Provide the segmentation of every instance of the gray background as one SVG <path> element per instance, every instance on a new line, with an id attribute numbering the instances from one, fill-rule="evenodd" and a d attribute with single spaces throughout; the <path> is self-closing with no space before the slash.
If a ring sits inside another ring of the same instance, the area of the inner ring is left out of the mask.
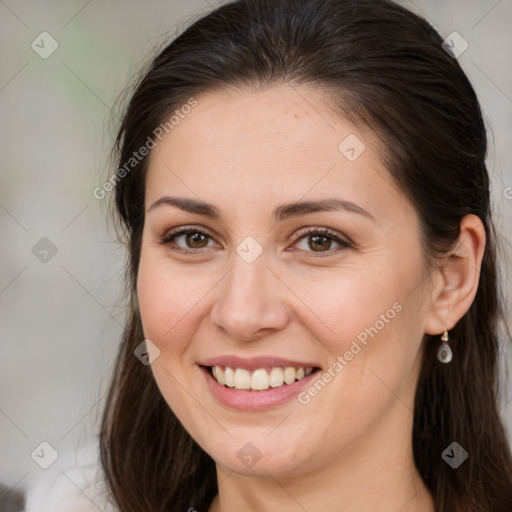
<path id="1" fill-rule="evenodd" d="M 0 334 L 2 353 L 0 360 L 0 482 L 11 488 L 26 489 L 45 472 L 31 459 L 31 453 L 43 441 L 49 442 L 61 455 L 51 468 L 58 469 L 64 453 L 70 454 L 95 433 L 122 328 L 125 311 L 120 293 L 124 254 L 106 220 L 107 200 L 97 201 L 91 192 L 114 172 L 106 163 L 116 119 L 111 113 L 114 100 L 147 60 L 152 48 L 174 36 L 189 20 L 211 9 L 207 1 L 86 1 L 50 2 L 0 0 L 0 47 L 3 55 L 0 70 L 0 98 L 2 170 L 0 176 Z M 459 59 L 476 89 L 490 129 L 489 167 L 493 186 L 496 222 L 505 237 L 505 249 L 510 254 L 512 203 L 511 141 L 512 137 L 512 0 L 419 0 L 399 2 L 429 19 L 444 38 L 456 30 L 470 45 Z M 52 55 L 43 60 L 32 48 L 30 43 L 46 30 L 60 45 Z M 512 440 L 512 393 L 508 383 L 501 401 L 509 436 Z M 510 267 L 502 266 L 504 288 L 511 297 Z M 38 253 L 48 248 L 40 239 L 48 237 L 58 252 Z"/>

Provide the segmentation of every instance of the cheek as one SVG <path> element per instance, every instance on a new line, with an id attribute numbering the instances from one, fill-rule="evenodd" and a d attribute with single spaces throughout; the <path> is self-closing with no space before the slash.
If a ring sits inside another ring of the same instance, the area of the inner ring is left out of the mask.
<path id="1" fill-rule="evenodd" d="M 189 394 L 193 388 L 193 380 L 188 372 L 195 364 L 192 358 L 188 356 L 189 343 L 192 338 L 197 321 L 194 315 L 199 298 L 189 292 L 191 288 L 186 275 L 170 268 L 168 262 L 143 249 L 141 256 L 137 281 L 137 292 L 143 329 L 145 338 L 149 339 L 158 347 L 160 354 L 151 365 L 153 376 L 163 398 L 185 428 L 196 439 L 200 437 L 197 425 L 197 418 L 203 418 L 204 412 L 197 402 L 191 399 Z"/>
<path id="2" fill-rule="evenodd" d="M 364 269 L 351 269 L 345 273 L 340 271 L 336 277 L 304 285 L 297 280 L 296 292 L 317 317 L 310 324 L 314 334 L 328 350 L 331 365 L 339 357 L 343 358 L 337 372 L 333 368 L 335 386 L 342 397 L 348 388 L 352 391 L 347 398 L 354 410 L 360 410 L 361 404 L 385 400 L 391 395 L 389 389 L 399 389 L 410 376 L 422 337 L 423 287 L 419 286 L 423 272 L 422 261 L 418 252 L 418 258 L 397 256 L 396 260 L 390 258 L 385 262 L 375 258 L 373 264 L 365 264 Z"/>
<path id="3" fill-rule="evenodd" d="M 182 334 L 190 319 L 194 304 L 197 300 L 191 292 L 193 289 L 182 274 L 172 271 L 166 264 L 142 250 L 137 281 L 137 293 L 142 323 L 145 336 L 153 341 L 161 351 L 170 351 L 175 352 L 182 349 L 179 340 L 183 338 Z"/>
<path id="4" fill-rule="evenodd" d="M 364 346 L 364 342 L 374 338 L 400 323 L 401 312 L 404 306 L 403 302 L 407 292 L 406 279 L 405 275 L 393 276 L 385 273 L 376 265 L 373 270 L 367 267 L 364 271 L 328 276 L 320 281 L 304 283 L 297 282 L 293 289 L 316 318 L 315 324 L 318 325 L 315 334 L 330 345 L 331 350 L 338 354 L 342 353 L 349 349 L 352 340 L 359 340 Z"/>

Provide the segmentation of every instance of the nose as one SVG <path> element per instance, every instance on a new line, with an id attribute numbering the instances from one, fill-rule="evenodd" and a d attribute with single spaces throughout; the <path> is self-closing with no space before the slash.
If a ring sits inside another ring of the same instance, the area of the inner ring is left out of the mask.
<path id="1" fill-rule="evenodd" d="M 289 321 L 290 316 L 289 309 L 286 305 L 286 288 L 273 271 L 268 268 L 263 254 L 255 261 L 249 264 L 237 255 L 232 268 L 224 278 L 218 292 L 218 297 L 211 311 L 211 317 L 214 324 L 226 334 L 237 340 L 244 341 L 256 340 L 284 328 Z"/>

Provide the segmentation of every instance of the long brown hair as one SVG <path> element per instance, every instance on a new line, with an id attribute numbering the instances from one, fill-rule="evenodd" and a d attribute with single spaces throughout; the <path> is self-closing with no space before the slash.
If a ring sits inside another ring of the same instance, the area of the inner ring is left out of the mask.
<path id="1" fill-rule="evenodd" d="M 449 366 L 437 362 L 438 337 L 425 336 L 424 358 L 416 393 L 412 442 L 416 467 L 434 498 L 436 511 L 512 512 L 512 458 L 498 408 L 498 329 L 501 312 L 496 261 L 496 238 L 492 224 L 488 173 L 486 167 L 487 137 L 481 110 L 473 88 L 456 59 L 443 49 L 441 36 L 423 19 L 388 0 L 239 0 L 225 4 L 194 22 L 154 58 L 130 97 L 116 140 L 117 170 L 114 212 L 129 249 L 127 284 L 130 308 L 103 416 L 100 437 L 101 462 L 110 492 L 121 512 L 207 510 L 217 491 L 215 463 L 190 437 L 161 396 L 148 366 L 143 366 L 133 353 L 144 337 L 137 305 L 136 282 L 144 220 L 144 193 L 148 156 L 131 161 L 140 148 L 155 140 L 155 131 L 174 111 L 202 92 L 224 87 L 265 86 L 280 83 L 312 85 L 326 89 L 339 107 L 340 114 L 357 123 L 366 123 L 385 143 L 387 169 L 418 212 L 428 262 L 456 244 L 461 219 L 467 214 L 477 215 L 483 222 L 487 237 L 478 291 L 471 308 L 451 331 L 450 344 L 455 356 Z M 443 450 L 455 440 L 470 456 L 461 466 L 454 470 L 441 457 Z"/>

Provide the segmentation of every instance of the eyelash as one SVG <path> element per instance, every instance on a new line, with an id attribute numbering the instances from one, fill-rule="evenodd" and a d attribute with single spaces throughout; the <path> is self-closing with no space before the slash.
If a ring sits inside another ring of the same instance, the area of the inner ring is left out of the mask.
<path id="1" fill-rule="evenodd" d="M 298 233 L 293 240 L 293 245 L 305 238 L 312 235 L 321 235 L 327 237 L 341 246 L 334 249 L 330 249 L 326 251 L 304 251 L 311 254 L 306 257 L 319 258 L 332 256 L 333 254 L 354 247 L 351 243 L 338 237 L 336 233 L 326 228 L 308 228 Z M 181 247 L 172 245 L 174 238 L 189 234 L 200 234 L 212 239 L 212 237 L 206 232 L 196 228 L 179 228 L 164 235 L 160 240 L 160 244 L 168 246 L 168 249 L 185 254 L 197 254 L 199 250 L 205 248 L 193 249 L 185 249 Z"/>

